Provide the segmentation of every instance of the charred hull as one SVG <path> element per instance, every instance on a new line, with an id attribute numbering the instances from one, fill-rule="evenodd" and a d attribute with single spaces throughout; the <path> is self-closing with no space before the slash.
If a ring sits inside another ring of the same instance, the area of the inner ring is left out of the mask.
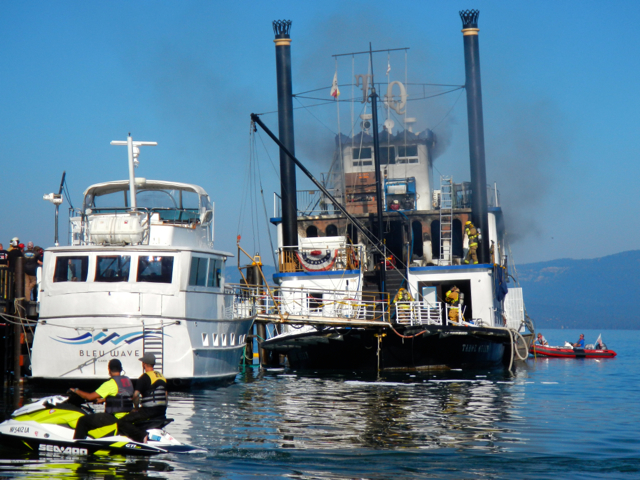
<path id="1" fill-rule="evenodd" d="M 510 345 L 509 333 L 503 329 L 484 328 L 480 329 L 452 326 L 418 326 L 406 328 L 401 328 L 397 331 L 400 335 L 388 330 L 383 333 L 373 329 L 340 328 L 270 339 L 262 344 L 263 348 L 288 357 L 290 367 L 294 369 L 344 369 L 347 365 L 351 368 L 359 370 L 380 370 L 384 371 L 433 369 L 442 368 L 479 368 L 500 366 Z"/>

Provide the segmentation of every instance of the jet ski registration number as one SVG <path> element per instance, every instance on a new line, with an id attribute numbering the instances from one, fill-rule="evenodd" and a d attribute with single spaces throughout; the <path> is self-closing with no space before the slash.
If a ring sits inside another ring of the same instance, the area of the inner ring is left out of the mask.
<path id="1" fill-rule="evenodd" d="M 10 433 L 29 433 L 29 427 L 19 426 L 21 427 L 10 427 Z"/>
<path id="2" fill-rule="evenodd" d="M 70 447 L 63 447 L 55 445 L 39 444 L 39 451 L 53 452 L 54 453 L 69 454 L 86 455 L 88 454 L 88 450 L 84 448 Z"/>

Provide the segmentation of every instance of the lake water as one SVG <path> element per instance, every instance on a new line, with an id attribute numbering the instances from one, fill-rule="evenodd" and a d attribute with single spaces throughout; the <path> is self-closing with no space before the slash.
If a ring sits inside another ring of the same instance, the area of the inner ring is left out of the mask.
<path id="1" fill-rule="evenodd" d="M 355 373 L 325 375 L 247 370 L 231 386 L 173 394 L 168 415 L 176 420 L 167 429 L 179 440 L 206 448 L 209 453 L 188 456 L 168 455 L 144 459 L 119 457 L 37 457 L 0 450 L 0 477 L 23 478 L 152 478 L 183 479 L 228 478 L 369 479 L 428 478 L 463 479 L 620 478 L 640 478 L 640 358 L 634 354 L 640 339 L 640 331 L 586 331 L 586 343 L 592 343 L 601 332 L 605 343 L 619 354 L 615 359 L 590 360 L 533 358 L 518 364 L 514 377 L 503 371 L 457 371 L 364 377 Z M 576 340 L 580 332 L 573 330 L 548 330 L 543 333 L 552 345 Z"/>

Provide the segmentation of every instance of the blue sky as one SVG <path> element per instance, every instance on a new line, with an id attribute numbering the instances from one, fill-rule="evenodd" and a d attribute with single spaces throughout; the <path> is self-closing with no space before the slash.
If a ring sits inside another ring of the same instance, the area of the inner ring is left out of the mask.
<path id="1" fill-rule="evenodd" d="M 639 2 L 510 2 L 476 1 L 357 2 L 73 1 L 2 2 L 0 9 L 0 156 L 3 184 L 0 195 L 0 241 L 6 246 L 13 235 L 49 247 L 53 242 L 54 208 L 41 197 L 57 189 L 64 169 L 74 206 L 80 206 L 83 190 L 92 183 L 127 178 L 126 148 L 110 146 L 110 140 L 124 140 L 130 131 L 135 140 L 157 141 L 159 146 L 143 149 L 137 176 L 201 184 L 216 204 L 216 248 L 235 252 L 235 236 L 242 234 L 244 248 L 271 257 L 261 197 L 248 192 L 250 148 L 249 113 L 277 110 L 272 20 L 292 19 L 292 54 L 294 93 L 326 86 L 326 98 L 336 66 L 331 54 L 366 50 L 370 41 L 375 49 L 410 47 L 406 60 L 410 81 L 463 85 L 465 76 L 459 10 L 478 7 L 488 182 L 497 181 L 507 217 L 514 260 L 525 263 L 561 258 L 591 258 L 639 248 L 640 226 L 632 214 L 638 210 L 640 99 L 638 93 L 640 45 L 635 20 L 640 14 Z M 443 150 L 435 162 L 436 173 L 452 174 L 455 181 L 469 180 L 465 96 L 454 93 L 415 104 L 418 126 L 434 128 Z M 335 108 L 327 106 L 295 110 L 297 154 L 316 175 L 324 171 L 337 129 Z M 263 133 L 256 147 L 267 213 L 272 214 L 273 192 L 279 188 L 277 151 Z M 351 64 L 338 64 L 340 83 L 350 83 Z M 404 55 L 391 57 L 393 72 L 405 69 Z M 263 120 L 277 131 L 277 116 L 269 113 Z M 386 55 L 374 65 L 378 73 L 385 73 Z M 61 238 L 66 242 L 66 214 L 61 215 Z M 298 176 L 301 189 L 309 185 Z"/>

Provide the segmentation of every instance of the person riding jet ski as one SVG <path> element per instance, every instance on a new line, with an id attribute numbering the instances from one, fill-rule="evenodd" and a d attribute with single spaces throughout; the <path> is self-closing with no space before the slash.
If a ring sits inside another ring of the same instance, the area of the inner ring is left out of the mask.
<path id="1" fill-rule="evenodd" d="M 122 374 L 122 365 L 119 359 L 112 359 L 108 365 L 110 380 L 104 383 L 94 392 L 85 392 L 76 388 L 69 389 L 84 400 L 105 403 L 105 412 L 86 415 L 79 418 L 75 430 L 73 439 L 85 439 L 90 431 L 105 428 L 107 432 L 99 432 L 105 434 L 116 430 L 117 420 L 123 417 L 133 409 L 133 396 L 134 390 L 131 380 Z M 136 435 L 139 431 L 127 422 L 120 426 L 120 433 L 131 438 L 130 434 Z"/>

